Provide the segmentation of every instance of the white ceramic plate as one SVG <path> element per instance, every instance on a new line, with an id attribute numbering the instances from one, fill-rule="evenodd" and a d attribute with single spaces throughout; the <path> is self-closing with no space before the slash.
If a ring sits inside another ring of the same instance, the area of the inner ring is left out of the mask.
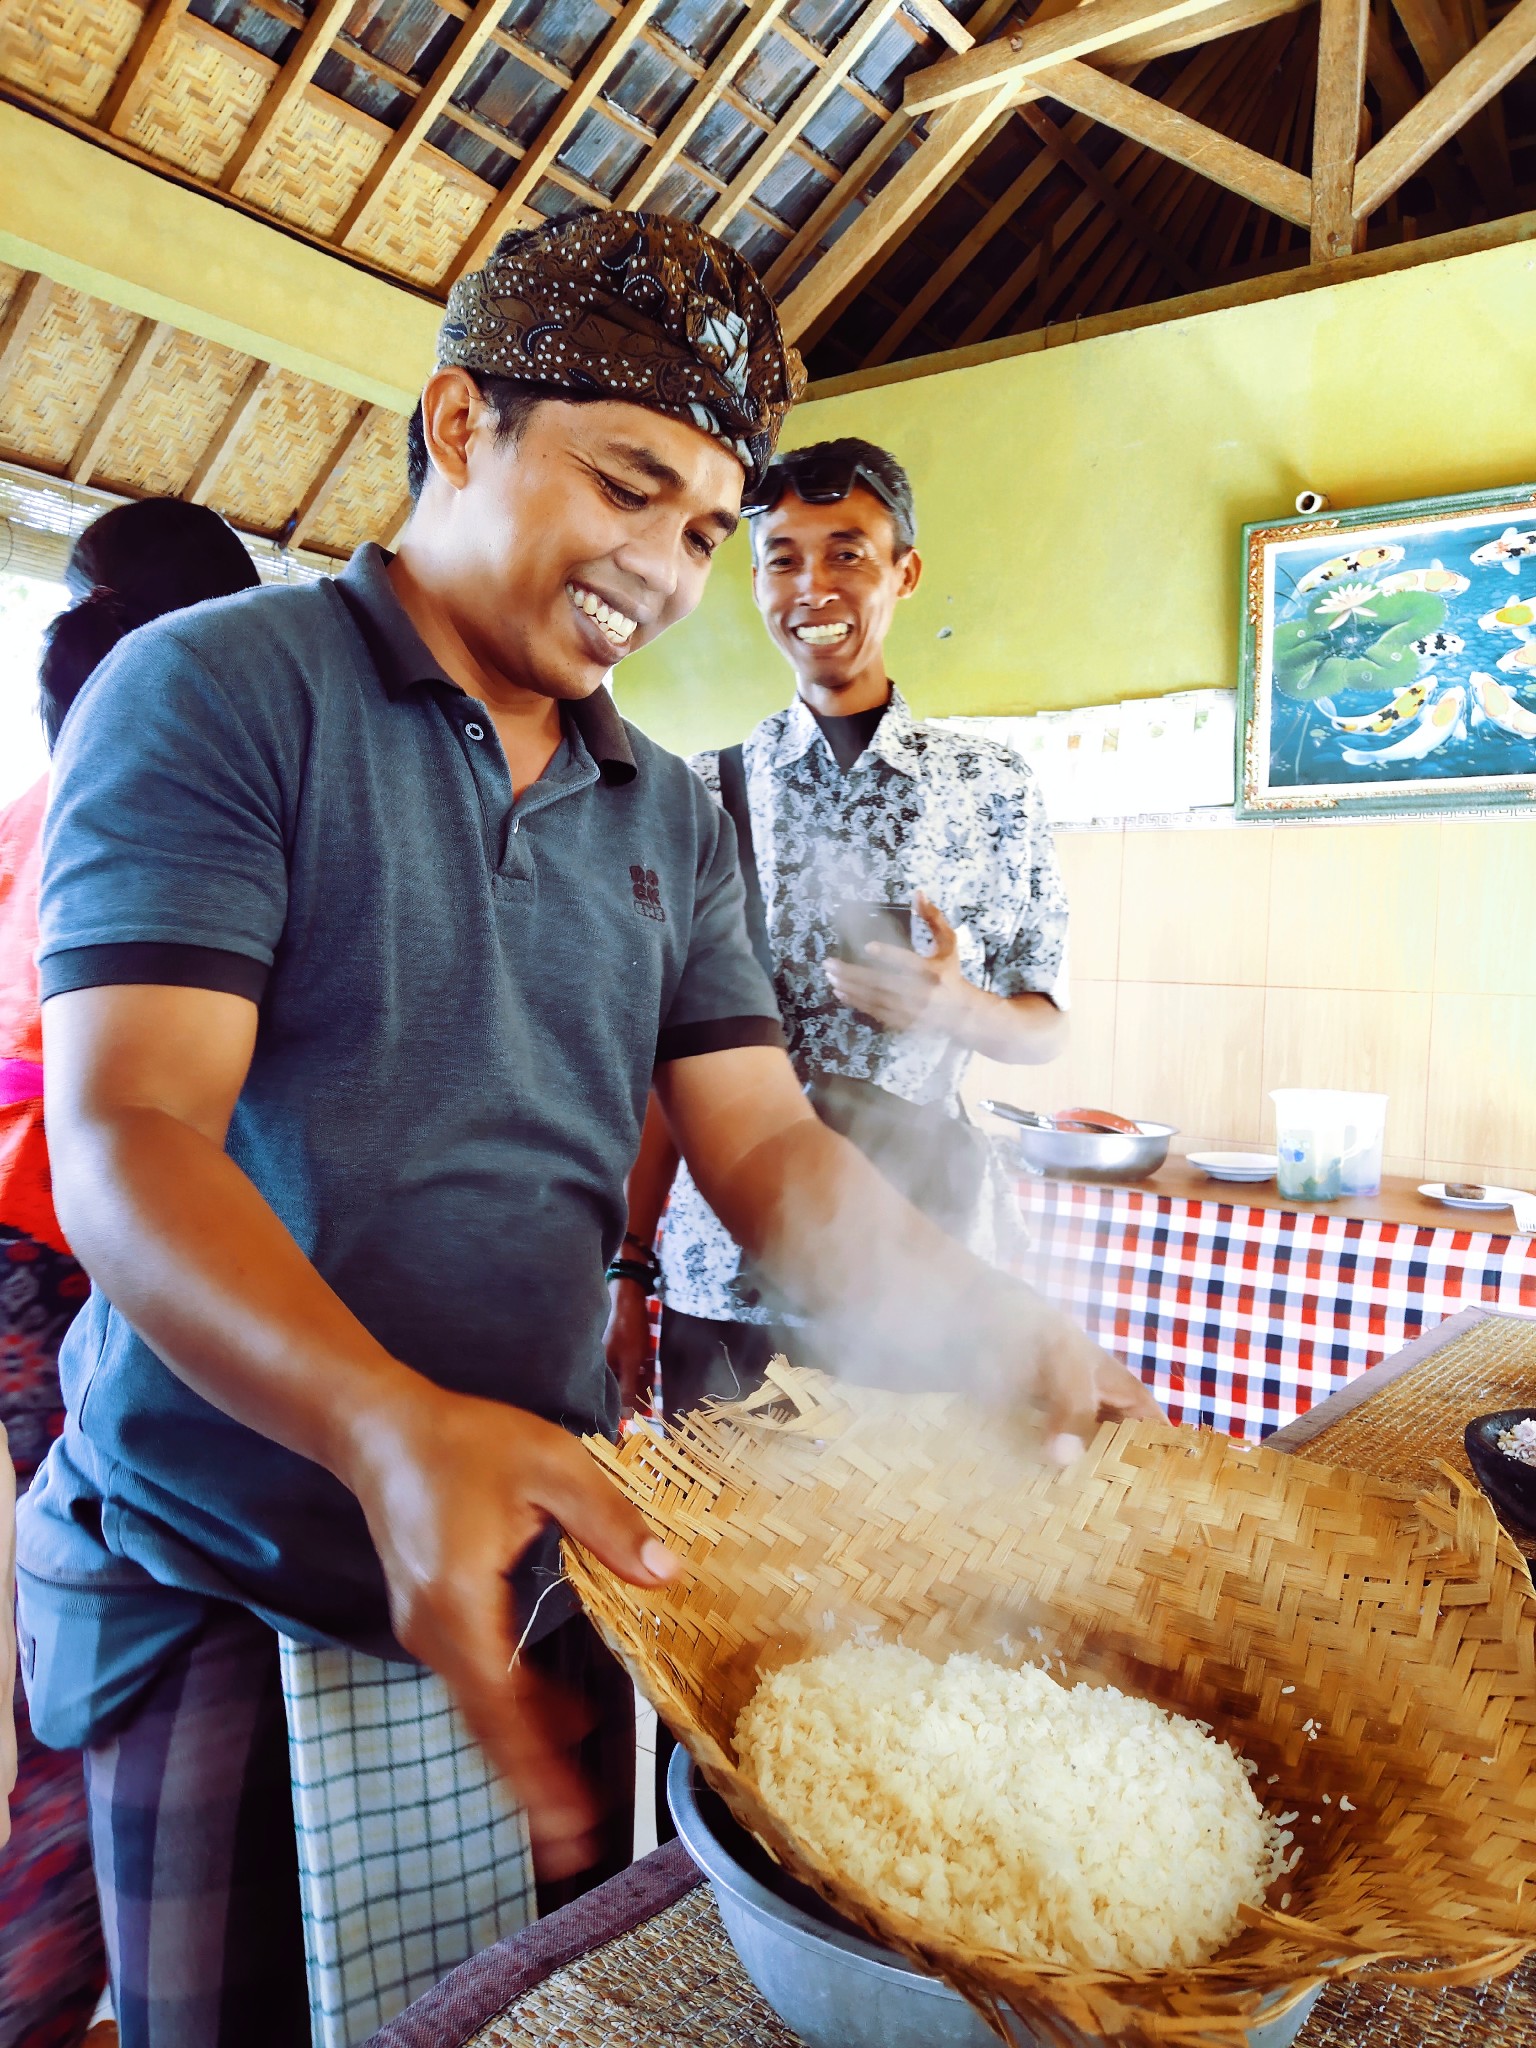
<path id="1" fill-rule="evenodd" d="M 1448 1194 L 1444 1183 L 1422 1183 L 1418 1191 L 1427 1198 L 1455 1208 L 1479 1211 L 1493 1211 L 1511 1207 L 1507 1197 L 1500 1191 L 1493 1191 L 1476 1200 Z"/>
<path id="2" fill-rule="evenodd" d="M 1188 1163 L 1203 1170 L 1212 1179 L 1236 1182 L 1255 1183 L 1272 1178 L 1277 1170 L 1277 1155 L 1236 1151 L 1191 1153 L 1187 1155 Z"/>

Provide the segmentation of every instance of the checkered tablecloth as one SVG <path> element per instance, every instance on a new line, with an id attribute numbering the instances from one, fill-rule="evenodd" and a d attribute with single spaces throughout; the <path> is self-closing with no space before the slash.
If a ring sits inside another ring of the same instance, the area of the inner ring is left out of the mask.
<path id="1" fill-rule="evenodd" d="M 1027 1272 L 1033 1284 L 1083 1322 L 1100 1343 L 1144 1374 L 1172 1421 L 1214 1427 L 1248 1440 L 1261 1439 L 1448 1316 L 1470 1306 L 1536 1314 L 1536 1242 L 1529 1238 L 1162 1196 L 1140 1188 L 1031 1181 L 1019 1188 L 1033 1242 Z"/>

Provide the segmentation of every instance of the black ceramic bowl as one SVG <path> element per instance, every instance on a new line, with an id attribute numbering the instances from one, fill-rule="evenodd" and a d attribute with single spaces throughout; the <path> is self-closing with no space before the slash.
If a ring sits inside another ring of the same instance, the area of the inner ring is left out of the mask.
<path id="1" fill-rule="evenodd" d="M 1536 1468 L 1508 1455 L 1499 1448 L 1498 1437 L 1522 1420 L 1536 1420 L 1536 1408 L 1522 1408 L 1483 1415 L 1466 1424 L 1464 1440 L 1467 1455 L 1480 1484 L 1501 1517 L 1516 1525 L 1521 1534 L 1536 1535 Z"/>

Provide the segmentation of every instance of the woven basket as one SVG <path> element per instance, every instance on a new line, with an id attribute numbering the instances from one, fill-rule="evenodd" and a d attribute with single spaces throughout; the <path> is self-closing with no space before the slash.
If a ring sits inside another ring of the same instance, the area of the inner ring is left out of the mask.
<path id="1" fill-rule="evenodd" d="M 1104 1428 L 1076 1468 L 1054 1473 L 1020 1457 L 988 1420 L 949 1396 L 896 1397 L 847 1387 L 776 1361 L 758 1395 L 705 1413 L 662 1442 L 641 1433 L 590 1450 L 690 1566 L 680 1584 L 661 1593 L 634 1590 L 568 1541 L 565 1567 L 593 1621 L 736 1815 L 788 1870 L 875 1937 L 952 1982 L 1008 2037 L 1012 2015 L 1049 2040 L 1118 2039 L 1232 2046 L 1267 1993 L 1419 1964 L 1423 1983 L 1479 1983 L 1513 1968 L 1536 1944 L 1536 1601 L 1523 1562 L 1480 1495 L 1449 1471 L 1435 1496 L 1205 1434 L 1146 1423 Z M 1272 1889 L 1292 1906 L 1245 1913 L 1245 1931 L 1218 1958 L 1195 1970 L 1138 1974 L 1065 1969 L 962 1946 L 854 1891 L 771 1817 L 733 1757 L 732 1729 L 761 1672 L 870 1629 L 930 1655 L 976 1649 L 1006 1663 L 1050 1659 L 1071 1681 L 1110 1682 L 1207 1721 L 1259 1767 L 1256 1785 L 1272 1811 L 1300 1809 L 1301 1866 Z"/>

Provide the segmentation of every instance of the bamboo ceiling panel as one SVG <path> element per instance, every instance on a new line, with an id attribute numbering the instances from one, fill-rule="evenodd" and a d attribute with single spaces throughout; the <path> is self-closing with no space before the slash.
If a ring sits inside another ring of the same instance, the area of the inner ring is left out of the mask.
<path id="1" fill-rule="evenodd" d="M 0 0 L 0 74 L 52 103 L 77 114 L 91 115 L 101 106 L 132 47 L 141 17 L 138 10 L 120 0 Z"/>
<path id="2" fill-rule="evenodd" d="M 191 481 L 201 456 L 227 414 L 252 367 L 251 357 L 188 333 L 173 331 L 155 353 L 149 376 L 104 446 L 93 473 L 94 483 L 134 495 L 180 495 Z"/>
<path id="3" fill-rule="evenodd" d="M 261 400 L 233 458 L 222 471 L 209 499 L 214 509 L 261 532 L 279 532 L 301 504 L 305 494 L 356 411 L 355 399 L 279 368 L 270 374 Z"/>
<path id="4" fill-rule="evenodd" d="M 31 323 L 6 352 L 6 373 L 0 387 L 0 460 L 59 479 L 77 476 L 88 452 L 88 483 L 114 496 L 201 495 L 246 534 L 287 546 L 296 514 L 310 510 L 299 539 L 306 555 L 344 559 L 365 540 L 392 540 L 405 515 L 405 419 L 320 383 L 255 362 L 250 356 L 174 328 L 155 329 L 132 313 L 0 264 L 0 333 L 30 292 Z M 138 348 L 139 374 L 124 382 Z"/>
<path id="5" fill-rule="evenodd" d="M 174 37 L 150 76 L 144 97 L 126 132 L 128 140 L 201 179 L 216 184 L 266 93 L 269 81 L 266 73 L 229 51 L 188 33 Z M 92 0 L 92 4 L 110 5 L 136 16 L 130 0 Z"/>
<path id="6" fill-rule="evenodd" d="M 406 420 L 376 407 L 354 455 L 305 543 L 322 554 L 347 555 L 363 538 L 376 538 L 387 545 L 401 521 L 406 503 Z"/>
<path id="7" fill-rule="evenodd" d="M 247 195 L 258 206 L 280 220 L 327 239 L 335 233 L 351 199 L 378 158 L 387 140 L 387 132 L 344 119 L 330 108 L 302 95 L 290 110 L 280 131 L 279 144 L 266 155 Z"/>
<path id="8" fill-rule="evenodd" d="M 79 294 L 55 289 L 0 396 L 0 449 L 45 469 L 62 471 L 76 449 L 120 363 L 138 331 L 139 323 L 135 315 Z"/>

